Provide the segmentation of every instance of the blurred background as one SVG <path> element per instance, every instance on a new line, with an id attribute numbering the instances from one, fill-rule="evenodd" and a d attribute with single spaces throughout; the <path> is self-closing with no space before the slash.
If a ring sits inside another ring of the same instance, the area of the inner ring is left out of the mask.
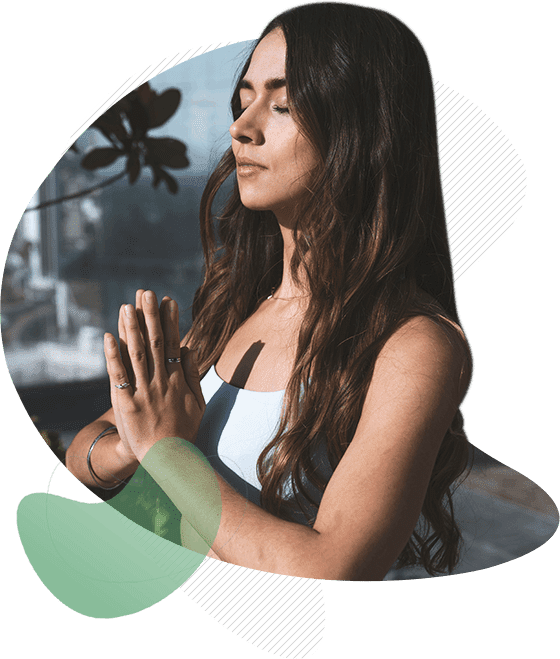
<path id="1" fill-rule="evenodd" d="M 103 333 L 109 331 L 116 335 L 119 305 L 133 301 L 137 288 L 151 288 L 160 298 L 167 294 L 179 302 L 181 335 L 190 328 L 192 297 L 201 280 L 202 264 L 198 218 L 199 201 L 208 175 L 230 143 L 228 129 L 231 122 L 229 104 L 234 78 L 250 47 L 250 41 L 215 50 L 178 65 L 143 84 L 101 115 L 64 155 L 34 195 L 15 232 L 5 266 L 1 296 L 2 339 L 9 372 L 24 405 L 44 439 L 61 460 L 76 433 L 111 406 L 103 352 Z M 456 495 L 456 510 L 465 538 L 465 549 L 458 573 L 491 567 L 530 552 L 551 537 L 558 525 L 558 512 L 552 500 L 536 484 L 475 448 L 472 472 Z M 503 231 L 521 202 L 514 198 L 502 207 L 489 195 L 487 215 L 480 210 L 465 212 L 462 203 L 470 197 L 484 199 L 475 180 L 453 199 L 454 160 L 457 146 L 461 141 L 466 149 L 460 159 L 466 167 L 495 146 L 472 146 L 482 133 L 464 139 L 459 129 L 444 125 L 446 116 L 459 102 L 448 88 L 436 85 L 441 164 L 456 279 L 467 272 L 487 243 L 474 247 L 462 238 L 467 221 L 483 222 L 473 234 Z M 428 575 L 418 567 L 391 573 L 390 579 L 424 578 Z M 106 492 L 94 490 L 103 499 Z"/>
<path id="2" fill-rule="evenodd" d="M 198 213 L 201 194 L 210 172 L 230 143 L 230 120 L 229 102 L 234 78 L 250 42 L 242 42 L 194 58 L 156 76 L 105 113 L 76 140 L 35 193 L 16 230 L 7 258 L 2 285 L 1 325 L 4 350 L 10 375 L 29 413 L 37 419 L 39 426 L 57 434 L 64 450 L 77 431 L 110 407 L 103 350 L 103 332 L 117 334 L 118 309 L 122 303 L 133 302 L 137 288 L 152 288 L 160 298 L 167 294 L 179 302 L 182 335 L 191 327 L 190 303 L 201 280 L 202 265 Z"/>

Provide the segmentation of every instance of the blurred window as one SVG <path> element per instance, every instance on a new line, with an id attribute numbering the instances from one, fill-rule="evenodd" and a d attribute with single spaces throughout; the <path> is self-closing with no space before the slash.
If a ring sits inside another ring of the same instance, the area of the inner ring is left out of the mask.
<path id="1" fill-rule="evenodd" d="M 203 262 L 200 244 L 198 213 L 201 193 L 211 169 L 230 143 L 228 129 L 231 121 L 229 103 L 233 80 L 248 44 L 235 44 L 182 63 L 150 80 L 150 87 L 159 94 L 172 87 L 180 89 L 181 101 L 175 114 L 161 126 L 150 131 L 151 137 L 171 137 L 186 143 L 189 168 L 171 171 L 178 184 L 178 194 L 171 194 L 163 183 L 154 190 L 151 170 L 145 166 L 134 185 L 125 177 L 90 194 L 25 213 L 17 228 L 8 254 L 2 288 L 2 334 L 7 363 L 13 381 L 17 388 L 98 379 L 106 376 L 102 334 L 107 330 L 117 336 L 117 320 L 120 304 L 133 301 L 138 288 L 153 289 L 159 297 L 168 294 L 179 302 L 181 313 L 180 323 L 182 335 L 190 328 L 192 297 L 201 280 Z M 92 148 L 111 146 L 99 131 L 89 128 L 77 141 L 78 153 L 68 150 L 30 201 L 29 209 L 47 200 L 62 198 L 95 186 L 125 169 L 125 160 L 120 158 L 108 167 L 89 172 L 80 165 L 81 158 Z"/>

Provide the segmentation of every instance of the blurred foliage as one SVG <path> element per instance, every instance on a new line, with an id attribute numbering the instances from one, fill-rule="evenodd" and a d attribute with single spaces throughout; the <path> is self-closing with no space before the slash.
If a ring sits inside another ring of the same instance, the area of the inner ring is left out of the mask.
<path id="1" fill-rule="evenodd" d="M 148 83 L 144 83 L 138 88 L 125 96 L 94 121 L 89 128 L 98 130 L 113 146 L 92 149 L 81 159 L 81 166 L 90 171 L 110 166 L 120 158 L 125 158 L 129 183 L 134 185 L 144 165 L 152 170 L 153 179 L 152 184 L 155 189 L 163 181 L 170 193 L 176 194 L 178 190 L 177 180 L 165 169 L 183 169 L 189 166 L 186 145 L 179 140 L 171 138 L 156 138 L 148 136 L 148 131 L 163 125 L 174 115 L 181 101 L 181 92 L 175 88 L 170 88 L 159 94 L 152 89 Z M 76 142 L 70 147 L 74 152 L 80 153 Z"/>
<path id="2" fill-rule="evenodd" d="M 153 177 L 152 184 L 155 189 L 163 181 L 170 193 L 176 194 L 179 190 L 177 180 L 166 169 L 186 169 L 190 163 L 186 154 L 187 146 L 179 140 L 172 138 L 156 138 L 148 136 L 148 131 L 163 125 L 174 115 L 181 101 L 181 92 L 175 88 L 170 88 L 159 94 L 153 90 L 147 82 L 121 99 L 93 122 L 87 130 L 94 129 L 100 132 L 110 143 L 110 147 L 95 147 L 85 154 L 80 163 L 83 169 L 90 172 L 110 166 L 121 158 L 126 158 L 126 166 L 124 170 L 112 177 L 103 180 L 92 187 L 80 190 L 55 199 L 46 200 L 33 207 L 28 207 L 25 212 L 34 211 L 67 201 L 88 195 L 112 184 L 127 175 L 130 185 L 137 181 L 143 167 L 150 167 Z M 78 154 L 82 153 L 78 145 L 75 141 L 68 149 Z"/>

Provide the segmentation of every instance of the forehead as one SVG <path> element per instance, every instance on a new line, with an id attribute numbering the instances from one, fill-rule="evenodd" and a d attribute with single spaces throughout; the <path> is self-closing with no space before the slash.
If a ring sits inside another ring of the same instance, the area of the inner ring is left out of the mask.
<path id="1" fill-rule="evenodd" d="M 252 56 L 249 68 L 244 79 L 253 83 L 263 82 L 272 78 L 281 78 L 285 77 L 285 68 L 286 46 L 284 35 L 279 27 L 267 35 L 257 46 Z"/>

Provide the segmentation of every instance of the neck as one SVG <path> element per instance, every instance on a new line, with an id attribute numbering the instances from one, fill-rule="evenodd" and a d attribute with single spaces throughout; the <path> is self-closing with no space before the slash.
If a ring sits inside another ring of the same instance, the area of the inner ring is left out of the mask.
<path id="1" fill-rule="evenodd" d="M 289 228 L 280 224 L 280 229 L 282 234 L 284 246 L 283 249 L 283 270 L 281 283 L 274 291 L 273 298 L 286 300 L 308 298 L 309 294 L 308 288 L 305 284 L 304 269 L 300 268 L 301 274 L 300 278 L 301 282 L 299 285 L 294 281 L 291 270 L 291 261 L 294 250 L 294 244 L 292 230 Z"/>

